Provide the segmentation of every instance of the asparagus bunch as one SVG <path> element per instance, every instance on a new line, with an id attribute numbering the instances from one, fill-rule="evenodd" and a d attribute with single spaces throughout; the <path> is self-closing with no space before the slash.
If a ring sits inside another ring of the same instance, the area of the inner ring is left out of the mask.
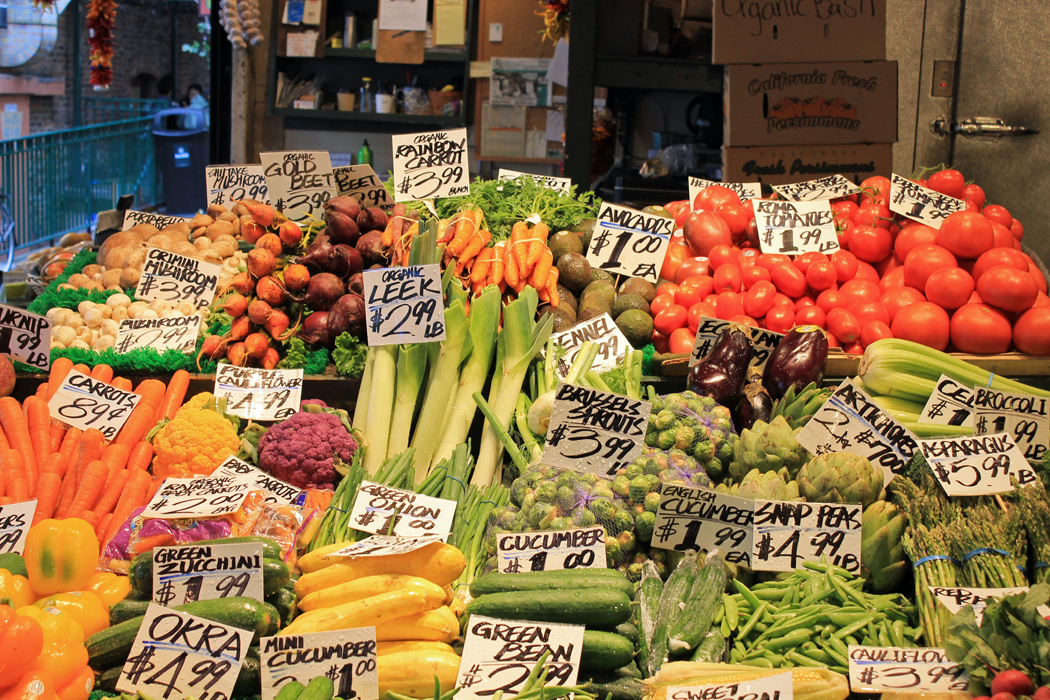
<path id="1" fill-rule="evenodd" d="M 1050 582 L 1050 498 L 1043 484 L 1038 481 L 1031 485 L 1018 489 L 1018 497 L 1016 508 L 1019 512 L 1032 545 L 1035 561 L 1035 568 L 1032 578 L 1032 583 L 1043 583 Z"/>
<path id="2" fill-rule="evenodd" d="M 939 647 L 946 636 L 951 615 L 950 611 L 935 598 L 930 587 L 957 587 L 959 568 L 950 554 L 950 548 L 944 526 L 936 526 L 932 530 L 921 524 L 911 524 L 902 539 L 904 550 L 913 563 L 917 606 L 926 646 Z"/>
<path id="3" fill-rule="evenodd" d="M 1006 588 L 1026 586 L 1027 580 L 1022 567 L 1025 562 L 1026 542 L 1023 523 L 1018 508 L 1013 508 L 1006 514 L 990 505 L 979 505 L 968 508 L 957 509 L 957 516 L 949 529 L 953 554 L 962 564 L 962 585 L 967 587 L 990 588 Z"/>

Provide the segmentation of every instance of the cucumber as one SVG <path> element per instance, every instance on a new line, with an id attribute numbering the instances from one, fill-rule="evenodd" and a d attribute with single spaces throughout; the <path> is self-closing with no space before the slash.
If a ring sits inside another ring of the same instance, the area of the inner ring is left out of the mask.
<path id="1" fill-rule="evenodd" d="M 273 700 L 296 700 L 302 693 L 305 689 L 304 685 L 297 681 L 293 680 L 284 686 L 283 686 Z"/>
<path id="2" fill-rule="evenodd" d="M 153 577 L 153 551 L 138 554 L 132 561 L 129 576 L 133 589 L 145 595 L 145 599 L 149 599 L 152 593 Z M 264 557 L 262 567 L 264 582 L 264 594 L 269 594 L 287 585 L 291 580 L 291 573 L 288 567 L 281 559 Z M 232 538 L 237 541 L 244 538 Z M 219 541 L 225 544 L 229 541 Z"/>
<path id="3" fill-rule="evenodd" d="M 333 700 L 334 692 L 334 684 L 332 680 L 326 676 L 321 675 L 310 680 L 303 692 L 298 696 L 297 700 Z"/>
<path id="4" fill-rule="evenodd" d="M 151 592 L 147 593 L 132 587 L 132 588 L 122 601 L 151 601 Z"/>
<path id="5" fill-rule="evenodd" d="M 264 601 L 273 605 L 277 610 L 280 615 L 282 626 L 286 625 L 294 618 L 297 611 L 297 597 L 292 586 L 287 586 L 277 590 L 275 593 L 267 595 Z"/>
<path id="6" fill-rule="evenodd" d="M 129 600 L 125 599 L 111 606 L 110 607 L 110 624 L 115 625 L 137 617 L 143 616 L 151 602 L 147 600 Z"/>
<path id="7" fill-rule="evenodd" d="M 640 680 L 643 678 L 639 668 L 636 662 L 632 661 L 631 663 L 616 670 L 615 672 L 618 677 L 627 678 L 632 678 Z"/>
<path id="8" fill-rule="evenodd" d="M 106 670 L 101 673 L 98 680 L 98 688 L 105 691 L 111 692 L 116 692 L 116 686 L 122 671 L 123 666 L 118 666 Z"/>
<path id="9" fill-rule="evenodd" d="M 192 543 L 196 546 L 202 545 L 205 546 L 211 545 L 238 544 L 259 543 L 263 545 L 263 558 L 269 558 L 283 560 L 283 554 L 279 545 L 271 538 L 259 536 L 243 536 L 237 537 L 202 540 Z"/>
<path id="10" fill-rule="evenodd" d="M 8 571 L 13 575 L 23 576 L 28 578 L 28 574 L 25 561 L 22 555 L 12 552 L 8 553 L 0 554 L 0 569 L 4 569 Z"/>
<path id="11" fill-rule="evenodd" d="M 639 630 L 635 625 L 629 622 L 626 622 L 619 625 L 615 628 L 616 633 L 630 640 L 633 644 L 637 645 L 639 638 Z"/>
<path id="12" fill-rule="evenodd" d="M 264 594 L 269 595 L 288 585 L 291 581 L 290 571 L 287 565 L 280 559 L 268 558 L 264 558 L 262 567 L 264 579 Z"/>
<path id="13" fill-rule="evenodd" d="M 647 667 L 647 663 L 653 639 L 660 598 L 664 587 L 664 583 L 653 560 L 647 560 L 643 565 L 643 575 L 635 598 L 637 625 L 639 632 L 638 646 L 639 650 L 639 663 L 643 669 Z"/>
<path id="14" fill-rule="evenodd" d="M 275 634 L 282 626 L 282 619 L 280 613 L 275 606 L 271 603 L 264 601 L 262 604 L 265 610 L 269 620 L 265 636 L 270 636 Z"/>
<path id="15" fill-rule="evenodd" d="M 613 628 L 631 618 L 631 599 L 620 590 L 607 590 L 591 588 L 573 590 L 539 590 L 524 592 L 507 592 L 487 594 L 476 598 L 466 606 L 466 614 L 476 614 L 510 620 L 526 620 L 572 624 L 581 624 L 598 628 Z"/>
<path id="16" fill-rule="evenodd" d="M 492 573 L 481 576 L 470 585 L 470 592 L 473 597 L 494 593 L 518 591 L 549 590 L 573 590 L 581 588 L 608 588 L 621 590 L 630 597 L 634 595 L 634 584 L 626 579 L 617 569 L 591 569 L 558 570 L 546 572 L 529 572 L 517 574 L 508 574 Z"/>
<path id="17" fill-rule="evenodd" d="M 587 629 L 584 635 L 580 666 L 581 671 L 594 672 L 610 672 L 632 663 L 634 656 L 634 645 L 627 639 L 619 634 L 592 630 Z"/>
<path id="18" fill-rule="evenodd" d="M 645 695 L 645 687 L 639 679 L 625 677 L 620 677 L 615 679 L 595 678 L 588 687 L 588 692 L 592 693 L 603 700 L 641 700 Z"/>
<path id="19" fill-rule="evenodd" d="M 276 613 L 267 609 L 267 604 L 244 597 L 233 597 L 224 599 L 198 601 L 173 608 L 175 610 L 254 632 L 253 643 L 261 637 L 272 633 L 271 626 L 276 629 L 276 620 L 272 619 Z M 108 668 L 125 663 L 144 618 L 139 616 L 100 631 L 88 638 L 86 645 L 89 655 L 89 662 L 93 668 Z"/>
<path id="20" fill-rule="evenodd" d="M 261 686 L 261 664 L 257 647 L 250 647 L 249 651 L 241 666 L 233 689 L 232 697 L 243 698 L 252 697 L 260 694 Z"/>
<path id="21" fill-rule="evenodd" d="M 705 663 L 720 663 L 725 652 L 725 639 L 718 628 L 713 627 L 707 635 L 696 648 L 696 649 L 690 661 Z"/>
<path id="22" fill-rule="evenodd" d="M 697 575 L 682 614 L 676 618 L 669 631 L 669 651 L 674 654 L 680 654 L 696 649 L 711 627 L 715 612 L 721 607 L 722 596 L 728 581 L 727 572 L 720 556 L 708 556 L 707 562 Z"/>
<path id="23" fill-rule="evenodd" d="M 668 578 L 661 594 L 653 631 L 653 635 L 646 662 L 646 669 L 648 676 L 653 676 L 666 660 L 669 647 L 669 631 L 672 625 L 682 614 L 683 607 L 697 574 L 696 552 L 688 552 Z"/>

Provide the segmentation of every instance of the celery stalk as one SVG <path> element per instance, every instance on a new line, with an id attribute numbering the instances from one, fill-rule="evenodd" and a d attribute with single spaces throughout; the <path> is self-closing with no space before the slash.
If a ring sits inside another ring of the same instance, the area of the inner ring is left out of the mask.
<path id="1" fill-rule="evenodd" d="M 376 474 L 387 455 L 387 449 L 390 433 L 396 387 L 397 359 L 397 346 L 381 346 L 376 348 L 371 382 L 367 399 L 365 467 L 369 475 Z"/>
<path id="2" fill-rule="evenodd" d="M 390 438 L 387 450 L 387 458 L 402 453 L 409 445 L 409 439 L 412 433 L 411 428 L 414 414 L 419 403 L 420 388 L 422 384 L 427 364 L 427 344 L 400 345 L 397 366 L 396 392 Z"/>
<path id="3" fill-rule="evenodd" d="M 358 395 L 355 404 L 354 416 L 352 422 L 353 427 L 364 433 L 366 428 L 368 407 L 368 399 L 371 390 L 375 353 L 376 348 L 369 348 L 366 357 L 366 364 L 360 382 Z"/>

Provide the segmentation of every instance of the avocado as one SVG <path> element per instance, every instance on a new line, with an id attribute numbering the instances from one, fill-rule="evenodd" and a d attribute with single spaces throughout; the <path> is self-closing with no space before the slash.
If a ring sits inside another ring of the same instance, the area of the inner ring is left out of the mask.
<path id="1" fill-rule="evenodd" d="M 640 309 L 629 309 L 618 316 L 615 321 L 620 330 L 624 333 L 628 340 L 636 349 L 640 349 L 651 343 L 654 329 L 653 319 L 648 313 Z"/>
<path id="2" fill-rule="evenodd" d="M 572 231 L 580 234 L 585 252 L 588 248 L 597 220 L 592 218 L 593 219 L 585 219 L 571 229 Z"/>
<path id="3" fill-rule="evenodd" d="M 567 253 L 560 258 L 557 265 L 559 272 L 559 282 L 573 292 L 581 292 L 591 281 L 591 265 L 581 253 Z"/>
<path id="4" fill-rule="evenodd" d="M 560 300 L 560 306 L 565 305 L 570 307 L 573 309 L 574 315 L 578 308 L 579 304 L 576 295 L 572 293 L 569 289 L 558 283 L 557 289 Z"/>
<path id="5" fill-rule="evenodd" d="M 607 303 L 611 307 L 616 297 L 615 289 L 612 282 L 607 280 L 599 280 L 590 282 L 581 294 L 581 302 L 586 302 L 589 297 L 593 295 L 600 295 Z"/>
<path id="6" fill-rule="evenodd" d="M 553 317 L 553 321 L 552 332 L 559 332 L 567 330 L 576 324 L 576 317 L 574 312 L 569 308 L 560 304 L 557 308 L 548 308 L 547 312 Z"/>
<path id="7" fill-rule="evenodd" d="M 635 277 L 630 277 L 621 286 L 619 290 L 620 294 L 633 294 L 641 296 L 650 305 L 656 296 L 656 289 L 650 282 L 644 279 Z"/>
<path id="8" fill-rule="evenodd" d="M 649 303 L 640 294 L 627 294 L 621 293 L 616 298 L 611 307 L 611 313 L 613 318 L 617 318 L 624 312 L 630 309 L 637 309 L 645 312 L 651 314 Z"/>
<path id="9" fill-rule="evenodd" d="M 616 281 L 613 275 L 606 270 L 596 267 L 592 267 L 591 277 L 592 281 L 605 280 L 612 282 Z"/>
<path id="10" fill-rule="evenodd" d="M 577 321 L 586 321 L 597 317 L 605 313 L 609 313 L 611 309 L 611 305 L 607 302 L 605 298 L 599 294 L 593 294 L 586 299 L 582 300 L 577 315 Z"/>
<path id="11" fill-rule="evenodd" d="M 584 252 L 582 240 L 578 233 L 567 231 L 561 231 L 550 237 L 548 242 L 548 246 L 552 252 L 554 264 L 565 254 L 570 253 L 582 254 Z"/>

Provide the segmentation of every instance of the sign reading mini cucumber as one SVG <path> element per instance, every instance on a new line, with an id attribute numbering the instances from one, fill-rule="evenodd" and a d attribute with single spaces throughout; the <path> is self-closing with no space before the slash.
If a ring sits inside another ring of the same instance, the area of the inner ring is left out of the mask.
<path id="1" fill-rule="evenodd" d="M 374 626 L 332 631 L 285 635 L 261 638 L 259 646 L 262 674 L 262 700 L 273 700 L 283 691 L 297 689 L 313 700 L 332 700 L 335 696 L 347 700 L 378 700 L 377 644 Z"/>

